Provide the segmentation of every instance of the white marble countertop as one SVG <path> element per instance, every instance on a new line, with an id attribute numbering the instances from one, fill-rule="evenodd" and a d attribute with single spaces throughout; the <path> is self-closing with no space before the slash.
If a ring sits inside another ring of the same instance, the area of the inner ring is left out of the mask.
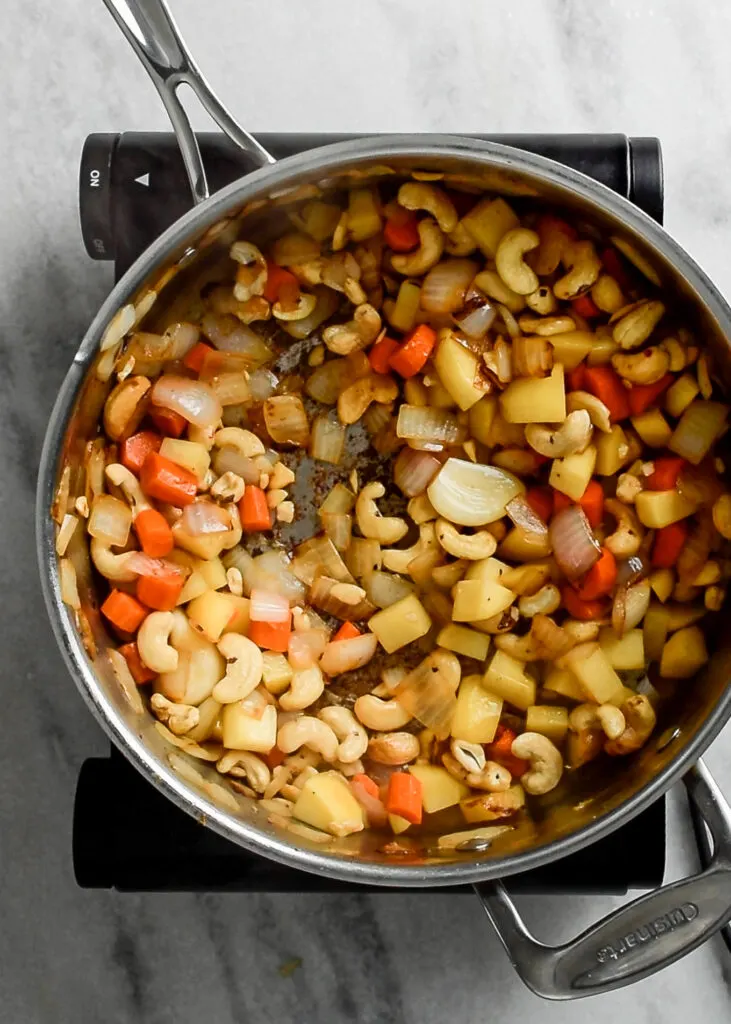
<path id="1" fill-rule="evenodd" d="M 50 635 L 37 583 L 31 513 L 39 452 L 47 415 L 81 333 L 111 284 L 111 268 L 88 260 L 80 242 L 76 202 L 78 159 L 84 137 L 92 131 L 167 129 L 157 96 L 100 2 L 26 0 L 11 5 L 0 40 L 3 146 L 0 150 L 2 249 L 0 253 L 0 455 L 4 478 L 0 489 L 3 683 L 0 866 L 0 1018 L 8 1024 L 165 1024 L 184 1021 L 369 1022 L 580 1022 L 591 1013 L 598 1022 L 721 1024 L 731 1012 L 731 958 L 717 939 L 654 979 L 585 1004 L 543 1004 L 517 981 L 476 900 L 438 895 L 266 896 L 126 895 L 78 890 L 72 876 L 69 839 L 75 777 L 84 758 L 105 752 L 105 740 L 79 700 Z M 614 131 L 662 138 L 666 170 L 666 225 L 731 295 L 728 96 L 731 8 L 724 0 L 580 3 L 576 0 L 458 0 L 449 5 L 430 0 L 310 0 L 305 4 L 243 0 L 170 0 L 176 15 L 212 85 L 252 130 L 573 132 Z M 537 897 L 520 902 L 542 938 L 566 938 L 619 901 L 608 899 Z M 671 801 L 671 876 L 687 871 L 695 862 L 680 793 Z M 708 764 L 731 794 L 731 733 L 728 729 L 708 753 Z M 293 955 L 304 963 L 284 980 L 276 968 Z"/>

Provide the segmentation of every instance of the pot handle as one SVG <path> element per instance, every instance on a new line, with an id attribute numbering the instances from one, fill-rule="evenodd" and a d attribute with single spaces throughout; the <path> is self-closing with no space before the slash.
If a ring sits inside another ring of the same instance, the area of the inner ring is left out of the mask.
<path id="1" fill-rule="evenodd" d="M 614 912 L 573 940 L 558 946 L 548 946 L 538 941 L 530 934 L 503 885 L 499 882 L 478 884 L 474 886 L 519 976 L 536 994 L 549 999 L 572 999 L 604 992 L 639 980 L 669 965 L 696 948 L 731 920 L 731 810 L 704 764 L 700 762 L 683 777 L 690 797 L 711 832 L 715 852 L 707 869 L 700 874 L 674 882 L 636 900 Z"/>
<path id="2" fill-rule="evenodd" d="M 184 84 L 191 88 L 205 109 L 226 135 L 260 167 L 277 162 L 253 136 L 240 127 L 212 91 L 183 42 L 165 0 L 104 0 L 105 4 L 150 76 L 165 106 L 177 139 L 195 203 L 200 203 L 209 197 L 209 188 L 198 143 L 187 114 L 177 94 L 178 87 Z"/>

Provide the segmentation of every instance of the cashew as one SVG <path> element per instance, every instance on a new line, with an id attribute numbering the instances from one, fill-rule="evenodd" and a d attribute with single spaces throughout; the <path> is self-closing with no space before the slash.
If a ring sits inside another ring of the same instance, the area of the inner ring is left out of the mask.
<path id="1" fill-rule="evenodd" d="M 626 722 L 626 727 L 619 737 L 606 743 L 604 748 L 607 754 L 614 755 L 622 755 L 631 753 L 641 748 L 652 732 L 656 723 L 656 715 L 651 703 L 646 696 L 638 694 L 627 699 L 621 706 Z"/>
<path id="2" fill-rule="evenodd" d="M 336 582 L 331 586 L 328 596 L 347 605 L 354 607 L 360 604 L 366 597 L 366 593 L 365 589 L 353 583 L 341 582 Z"/>
<path id="3" fill-rule="evenodd" d="M 391 265 L 396 272 L 406 277 L 420 277 L 438 263 L 444 250 L 444 236 L 436 221 L 428 217 L 418 222 L 418 231 L 420 242 L 419 247 L 412 252 L 403 254 L 394 254 L 391 258 Z"/>
<path id="4" fill-rule="evenodd" d="M 547 337 L 576 330 L 576 324 L 570 316 L 551 316 L 536 318 L 526 315 L 518 318 L 518 326 L 523 333 Z"/>
<path id="5" fill-rule="evenodd" d="M 322 283 L 333 290 L 344 293 L 351 303 L 357 306 L 367 302 L 367 297 L 359 281 L 361 274 L 361 267 L 353 254 L 349 252 L 337 252 L 329 259 L 322 261 L 320 278 Z"/>
<path id="6" fill-rule="evenodd" d="M 187 435 L 189 441 L 200 444 L 210 451 L 214 445 L 215 434 L 221 427 L 221 423 L 219 420 L 218 424 L 213 424 L 203 427 L 199 427 L 193 424 L 188 424 Z"/>
<path id="7" fill-rule="evenodd" d="M 497 794 L 507 791 L 511 787 L 512 777 L 510 771 L 502 765 L 496 762 L 488 760 L 480 773 L 469 773 L 465 780 L 470 787 Z"/>
<path id="8" fill-rule="evenodd" d="M 625 719 L 623 713 L 618 707 L 606 703 L 598 706 L 593 704 L 585 703 L 579 705 L 572 710 L 569 716 L 569 728 L 577 734 L 588 731 L 602 730 L 608 739 L 616 739 L 622 734 L 625 728 Z"/>
<path id="9" fill-rule="evenodd" d="M 425 522 L 419 528 L 419 540 L 409 548 L 403 549 L 393 548 L 382 550 L 382 563 L 384 568 L 392 572 L 407 574 L 410 562 L 419 555 L 431 550 L 437 549 L 439 545 L 436 539 L 435 524 L 431 522 Z"/>
<path id="10" fill-rule="evenodd" d="M 512 633 L 507 633 L 496 637 L 495 644 L 498 649 L 518 660 L 524 662 L 540 660 L 555 660 L 568 651 L 573 645 L 569 637 L 564 633 L 563 628 L 558 626 L 546 614 L 538 613 L 533 616 L 530 632 L 520 637 Z"/>
<path id="11" fill-rule="evenodd" d="M 151 697 L 150 703 L 158 719 L 167 725 L 171 732 L 178 736 L 190 732 L 199 722 L 199 712 L 196 707 L 186 704 L 172 702 L 160 693 L 154 693 Z"/>
<path id="12" fill-rule="evenodd" d="M 152 507 L 145 495 L 136 476 L 124 466 L 116 462 L 107 466 L 105 472 L 108 480 L 115 486 L 120 487 L 132 511 L 134 521 L 140 512 Z"/>
<path id="13" fill-rule="evenodd" d="M 484 771 L 486 763 L 486 759 L 483 747 L 479 744 L 473 743 L 458 739 L 452 739 L 450 746 L 450 750 L 453 756 L 465 770 L 469 774 L 480 774 Z"/>
<path id="14" fill-rule="evenodd" d="M 356 699 L 354 706 L 355 715 L 361 723 L 369 729 L 380 732 L 388 732 L 402 728 L 410 722 L 412 716 L 396 699 L 384 700 L 371 694 L 365 694 Z"/>
<path id="15" fill-rule="evenodd" d="M 601 729 L 587 729 L 577 732 L 569 731 L 566 740 L 566 757 L 568 765 L 572 768 L 576 769 L 593 760 L 601 753 L 605 738 Z"/>
<path id="16" fill-rule="evenodd" d="M 352 711 L 342 706 L 332 705 L 321 710 L 317 717 L 331 727 L 340 741 L 337 753 L 337 757 L 340 762 L 347 764 L 354 762 L 361 758 L 368 748 L 368 736 L 365 729 L 358 723 Z"/>
<path id="17" fill-rule="evenodd" d="M 547 583 L 536 594 L 521 597 L 518 603 L 518 609 L 521 615 L 529 618 L 539 614 L 549 615 L 558 610 L 561 603 L 561 595 L 559 589 L 553 583 Z"/>
<path id="18" fill-rule="evenodd" d="M 726 591 L 724 587 L 716 585 L 711 585 L 706 588 L 704 595 L 704 606 L 709 611 L 720 611 L 725 602 L 726 596 Z"/>
<path id="19" fill-rule="evenodd" d="M 494 270 L 484 270 L 474 278 L 473 285 L 481 290 L 489 297 L 502 304 L 512 313 L 518 313 L 525 307 L 526 298 L 510 289 Z"/>
<path id="20" fill-rule="evenodd" d="M 514 292 L 521 295 L 532 294 L 539 286 L 539 281 L 535 272 L 524 262 L 524 255 L 540 246 L 540 239 L 537 233 L 527 228 L 515 228 L 510 230 L 502 237 L 495 254 L 495 263 L 497 272 L 504 283 Z"/>
<path id="21" fill-rule="evenodd" d="M 229 251 L 230 257 L 238 264 L 236 280 L 233 291 L 235 299 L 244 303 L 254 296 L 262 296 L 268 276 L 266 259 L 257 247 L 246 241 L 235 241 Z"/>
<path id="22" fill-rule="evenodd" d="M 322 672 L 316 664 L 308 668 L 298 671 L 293 674 L 288 690 L 279 697 L 279 702 L 282 709 L 288 711 L 303 710 L 315 702 L 323 693 L 325 684 Z"/>
<path id="23" fill-rule="evenodd" d="M 593 426 L 606 433 L 610 433 L 612 428 L 609 409 L 599 398 L 585 391 L 573 391 L 566 395 L 566 407 L 568 413 L 584 410 L 588 413 Z"/>
<path id="24" fill-rule="evenodd" d="M 601 261 L 597 254 L 593 243 L 589 241 L 579 241 L 567 245 L 563 250 L 562 261 L 568 269 L 567 273 L 556 282 L 553 288 L 555 296 L 561 300 L 567 300 L 575 298 L 584 293 L 596 282 L 603 268 Z"/>
<path id="25" fill-rule="evenodd" d="M 496 762 L 485 760 L 483 751 L 481 759 L 478 752 L 483 749 L 480 745 L 452 739 L 451 752 L 444 752 L 441 758 L 444 768 L 455 778 L 473 788 L 493 793 L 504 792 L 510 788 L 512 778 L 509 770 Z M 477 771 L 475 761 L 482 761 L 482 767 Z"/>
<path id="26" fill-rule="evenodd" d="M 217 431 L 214 437 L 214 446 L 219 447 L 232 447 L 245 456 L 251 458 L 264 454 L 266 449 L 262 441 L 252 432 L 239 427 L 226 427 Z"/>
<path id="27" fill-rule="evenodd" d="M 153 671 L 158 673 L 162 673 L 174 671 L 178 664 L 179 653 L 171 645 L 169 640 L 175 621 L 174 613 L 168 612 L 155 611 L 150 613 L 143 621 L 137 635 L 137 645 L 140 656 L 145 665 Z"/>
<path id="28" fill-rule="evenodd" d="M 426 494 L 422 494 L 409 500 L 407 507 L 407 511 L 409 516 L 418 526 L 437 518 L 437 514 Z M 729 528 L 731 531 L 731 513 L 729 516 L 730 524 Z"/>
<path id="29" fill-rule="evenodd" d="M 591 297 L 597 307 L 604 312 L 613 314 L 624 306 L 625 300 L 619 284 L 612 276 L 602 272 L 591 290 Z"/>
<path id="30" fill-rule="evenodd" d="M 215 645 L 198 633 L 192 626 L 186 614 L 179 608 L 171 613 L 174 621 L 170 633 L 169 643 L 178 653 L 178 664 L 172 671 L 160 673 L 155 684 L 155 689 L 171 700 L 197 706 L 210 697 L 216 684 L 225 673 L 225 664 Z"/>
<path id="31" fill-rule="evenodd" d="M 371 373 L 357 380 L 341 392 L 337 401 L 338 415 L 342 424 L 351 424 L 359 421 L 373 401 L 385 405 L 394 401 L 398 396 L 398 387 L 394 379 L 389 376 Z"/>
<path id="32" fill-rule="evenodd" d="M 110 547 L 98 538 L 92 537 L 90 543 L 90 552 L 93 563 L 100 574 L 110 580 L 117 582 L 131 582 L 137 579 L 137 574 L 126 567 L 130 559 L 134 556 L 135 552 L 131 551 L 118 554 L 113 553 Z"/>
<path id="33" fill-rule="evenodd" d="M 103 420 L 106 433 L 113 441 L 119 441 L 133 432 L 139 424 L 145 413 L 147 405 L 146 398 L 151 386 L 150 380 L 142 375 L 124 379 L 113 388 L 105 402 Z"/>
<path id="34" fill-rule="evenodd" d="M 572 646 L 595 640 L 599 636 L 600 626 L 598 622 L 589 622 L 571 619 L 566 619 L 562 624 L 562 628 L 567 637 L 571 640 Z"/>
<path id="35" fill-rule="evenodd" d="M 446 193 L 436 186 L 424 183 L 406 182 L 400 188 L 398 194 L 398 203 L 403 207 L 409 210 L 423 210 L 432 215 L 444 234 L 449 234 L 457 229 L 458 215 L 452 201 Z"/>
<path id="36" fill-rule="evenodd" d="M 305 745 L 320 754 L 324 761 L 331 762 L 336 761 L 339 744 L 336 734 L 330 726 L 323 721 L 310 716 L 301 716 L 282 725 L 277 734 L 277 747 L 285 753 L 292 753 Z"/>
<path id="37" fill-rule="evenodd" d="M 610 323 L 616 319 L 614 323 L 612 336 L 622 349 L 629 350 L 639 347 L 648 339 L 665 312 L 665 305 L 658 300 L 642 300 L 629 308 L 620 316 L 611 317 Z"/>
<path id="38" fill-rule="evenodd" d="M 270 770 L 263 760 L 254 753 L 243 750 L 227 750 L 216 764 L 217 771 L 222 774 L 229 774 L 235 777 L 245 778 L 251 787 L 258 793 L 263 794 L 272 779 Z"/>
<path id="39" fill-rule="evenodd" d="M 434 583 L 442 589 L 451 590 L 454 585 L 462 579 L 469 565 L 468 561 L 464 559 L 459 559 L 453 562 L 443 565 L 436 566 L 432 571 L 431 576 Z"/>
<path id="40" fill-rule="evenodd" d="M 445 247 L 447 252 L 451 255 L 459 257 L 464 257 L 473 253 L 477 248 L 477 243 L 461 221 L 460 221 L 454 230 L 450 232 L 446 240 Z"/>
<path id="41" fill-rule="evenodd" d="M 617 521 L 617 529 L 605 539 L 604 544 L 613 555 L 622 560 L 637 555 L 641 547 L 645 532 L 633 510 L 616 498 L 610 498 L 605 501 L 605 510 L 611 514 Z"/>
<path id="42" fill-rule="evenodd" d="M 381 330 L 381 317 L 377 310 L 368 303 L 363 303 L 355 308 L 352 320 L 345 324 L 335 325 L 325 328 L 321 335 L 325 345 L 329 350 L 339 355 L 345 355 L 362 350 L 375 341 Z"/>
<path id="43" fill-rule="evenodd" d="M 634 504 L 637 496 L 643 489 L 643 485 L 641 479 L 631 473 L 623 473 L 618 476 L 616 491 L 616 497 L 624 504 Z"/>
<path id="44" fill-rule="evenodd" d="M 452 523 L 440 517 L 435 526 L 437 540 L 443 549 L 456 558 L 474 561 L 484 559 L 493 555 L 497 548 L 497 543 L 494 537 L 484 529 L 473 534 L 461 534 Z"/>
<path id="45" fill-rule="evenodd" d="M 532 423 L 526 425 L 525 434 L 528 444 L 541 455 L 554 458 L 560 458 L 585 451 L 591 441 L 593 429 L 589 413 L 583 409 L 570 412 L 558 429 L 552 430 L 542 424 Z"/>
<path id="46" fill-rule="evenodd" d="M 611 363 L 618 374 L 624 379 L 634 384 L 645 385 L 656 383 L 668 372 L 670 364 L 670 358 L 667 352 L 658 346 L 651 346 L 633 355 L 629 355 L 622 352 L 616 353 L 611 357 Z"/>
<path id="47" fill-rule="evenodd" d="M 472 624 L 481 631 L 491 635 L 501 635 L 510 632 L 517 624 L 519 617 L 518 607 L 509 607 L 506 611 L 497 614 L 488 619 Z"/>
<path id="48" fill-rule="evenodd" d="M 317 298 L 314 294 L 300 293 L 298 297 L 297 302 L 293 309 L 285 310 L 279 301 L 275 302 L 272 307 L 272 313 L 275 318 L 282 321 L 289 322 L 303 320 L 310 316 L 313 312 L 317 303 Z"/>
<path id="49" fill-rule="evenodd" d="M 215 498 L 228 499 L 235 503 L 241 500 L 245 491 L 245 482 L 241 477 L 231 471 L 227 471 L 213 483 L 210 489 L 211 496 Z"/>
<path id="50" fill-rule="evenodd" d="M 383 517 L 377 508 L 376 499 L 382 498 L 385 493 L 385 486 L 376 480 L 364 485 L 356 500 L 355 511 L 358 527 L 365 538 L 377 540 L 381 544 L 394 544 L 404 537 L 408 530 L 408 525 L 404 520 L 396 517 Z"/>
<path id="51" fill-rule="evenodd" d="M 541 285 L 537 290 L 525 297 L 525 302 L 531 310 L 540 316 L 548 316 L 556 311 L 557 307 L 557 301 L 550 287 L 546 285 Z"/>
<path id="52" fill-rule="evenodd" d="M 533 732 L 525 732 L 516 737 L 511 746 L 513 756 L 530 761 L 530 769 L 521 778 L 521 784 L 526 791 L 533 795 L 542 795 L 554 789 L 560 780 L 563 773 L 563 759 L 559 750 L 546 736 Z"/>
<path id="53" fill-rule="evenodd" d="M 406 732 L 391 732 L 383 734 L 377 734 L 371 738 L 368 744 L 368 757 L 377 763 L 396 766 L 406 764 L 416 759 L 420 751 L 420 744 L 417 736 Z"/>
<path id="54" fill-rule="evenodd" d="M 226 633 L 217 643 L 218 652 L 226 659 L 227 665 L 225 676 L 214 686 L 212 696 L 222 704 L 233 703 L 243 699 L 251 694 L 261 682 L 263 671 L 263 657 L 260 648 L 252 641 L 238 633 Z"/>

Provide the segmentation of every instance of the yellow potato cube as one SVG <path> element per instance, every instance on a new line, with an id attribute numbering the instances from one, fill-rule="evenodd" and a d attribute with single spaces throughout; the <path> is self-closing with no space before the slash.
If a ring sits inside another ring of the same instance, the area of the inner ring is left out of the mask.
<path id="1" fill-rule="evenodd" d="M 494 810 L 495 794 L 485 793 L 467 798 L 461 801 L 460 808 L 466 821 L 471 823 L 496 820 L 506 817 L 519 810 L 525 803 L 525 793 L 520 785 L 516 784 L 500 795 L 503 806 L 511 808 L 508 814 L 505 810 Z"/>
<path id="2" fill-rule="evenodd" d="M 220 639 L 230 622 L 234 610 L 229 598 L 233 596 L 215 591 L 209 590 L 189 602 L 186 609 L 189 618 L 194 628 L 209 640 L 215 643 Z"/>
<path id="3" fill-rule="evenodd" d="M 708 660 L 708 654 L 703 633 L 698 626 L 690 626 L 677 630 L 666 642 L 663 648 L 660 664 L 660 673 L 664 678 L 673 679 L 686 679 L 695 675 Z"/>
<path id="4" fill-rule="evenodd" d="M 529 562 L 547 558 L 551 552 L 551 548 L 548 533 L 543 534 L 530 532 L 520 526 L 514 526 L 499 545 L 498 552 L 501 558 L 517 562 Z"/>
<path id="5" fill-rule="evenodd" d="M 390 653 L 425 635 L 431 627 L 431 618 L 418 598 L 412 594 L 398 601 L 373 615 L 368 621 L 368 625 L 386 651 Z"/>
<path id="6" fill-rule="evenodd" d="M 307 781 L 295 803 L 292 816 L 303 822 L 332 835 L 342 837 L 363 830 L 365 823 L 363 811 L 347 784 L 337 772 L 322 772 Z"/>
<path id="7" fill-rule="evenodd" d="M 167 437 L 162 440 L 160 455 L 169 459 L 194 474 L 201 485 L 204 481 L 206 473 L 210 466 L 210 455 L 206 448 L 200 443 Z"/>
<path id="8" fill-rule="evenodd" d="M 575 675 L 567 669 L 560 668 L 553 666 L 548 671 L 543 683 L 543 689 L 578 702 L 585 702 L 585 695 Z"/>
<path id="9" fill-rule="evenodd" d="M 672 429 L 659 409 L 654 408 L 642 414 L 631 418 L 631 422 L 635 430 L 644 443 L 650 447 L 662 448 L 667 446 L 672 434 Z"/>
<path id="10" fill-rule="evenodd" d="M 679 418 L 685 410 L 697 396 L 700 389 L 696 377 L 689 373 L 685 373 L 670 386 L 665 395 L 665 409 L 674 417 Z"/>
<path id="11" fill-rule="evenodd" d="M 503 198 L 480 200 L 462 219 L 461 224 L 472 237 L 487 258 L 494 258 L 499 244 L 504 235 L 510 230 L 519 226 L 519 220 L 516 214 Z"/>
<path id="12" fill-rule="evenodd" d="M 176 603 L 178 605 L 182 605 L 200 596 L 210 589 L 200 571 L 194 570 L 190 574 L 185 581 L 183 588 Z"/>
<path id="13" fill-rule="evenodd" d="M 182 520 L 177 520 L 171 527 L 176 546 L 183 549 L 201 560 L 208 560 L 218 557 L 221 553 L 225 545 L 230 539 L 230 531 L 195 535 L 191 534 L 184 528 Z"/>
<path id="14" fill-rule="evenodd" d="M 549 378 L 520 378 L 509 384 L 500 397 L 500 405 L 503 415 L 508 422 L 521 424 L 532 423 L 561 423 L 566 417 L 564 373 L 562 364 L 555 364 Z"/>
<path id="15" fill-rule="evenodd" d="M 645 656 L 648 662 L 656 662 L 660 660 L 669 630 L 670 608 L 652 601 L 643 619 L 643 637 Z"/>
<path id="16" fill-rule="evenodd" d="M 226 633 L 233 632 L 248 635 L 250 616 L 250 600 L 242 596 L 238 596 L 230 594 L 224 594 L 231 610 L 231 617 L 223 632 Z"/>
<path id="17" fill-rule="evenodd" d="M 457 695 L 457 703 L 451 727 L 451 737 L 473 743 L 490 743 L 494 738 L 502 710 L 504 700 L 484 689 L 480 675 L 472 675 L 464 678 L 461 683 Z"/>
<path id="18" fill-rule="evenodd" d="M 268 753 L 276 745 L 277 723 L 277 711 L 273 705 L 267 705 L 259 718 L 249 713 L 245 700 L 223 705 L 221 714 L 222 724 L 223 743 L 226 748 L 234 750 L 244 750 L 261 753 Z"/>
<path id="19" fill-rule="evenodd" d="M 441 629 L 436 640 L 436 645 L 479 661 L 485 661 L 489 647 L 490 637 L 455 623 L 451 623 Z"/>
<path id="20" fill-rule="evenodd" d="M 497 399 L 493 396 L 485 396 L 469 409 L 469 433 L 474 439 L 486 445 L 490 444 L 491 430 L 497 409 Z"/>
<path id="21" fill-rule="evenodd" d="M 264 651 L 262 656 L 263 660 L 263 669 L 262 678 L 265 688 L 271 693 L 277 695 L 286 691 L 293 676 L 293 670 L 284 654 L 270 651 Z"/>
<path id="22" fill-rule="evenodd" d="M 398 815 L 392 814 L 388 814 L 388 820 L 389 824 L 394 834 L 400 834 L 406 831 L 410 826 L 410 822 Z"/>
<path id="23" fill-rule="evenodd" d="M 675 575 L 672 569 L 658 569 L 651 573 L 649 580 L 651 588 L 660 601 L 664 604 L 670 597 L 675 585 Z"/>
<path id="24" fill-rule="evenodd" d="M 590 642 L 581 644 L 569 651 L 562 660 L 578 680 L 588 700 L 601 704 L 606 703 L 621 704 L 624 699 L 624 685 L 598 643 Z"/>
<path id="25" fill-rule="evenodd" d="M 445 332 L 440 339 L 434 358 L 434 362 L 442 384 L 462 411 L 468 410 L 485 397 L 485 390 L 474 383 L 479 377 L 480 362 L 474 353 L 459 343 L 451 332 Z"/>
<path id="26" fill-rule="evenodd" d="M 510 567 L 505 563 L 494 557 L 490 557 L 485 559 L 475 561 L 470 563 L 465 574 L 465 580 L 495 581 L 499 581 L 503 574 L 507 572 Z"/>
<path id="27" fill-rule="evenodd" d="M 597 460 L 597 448 L 590 444 L 584 452 L 553 460 L 548 483 L 554 488 L 577 502 L 581 499 L 592 477 Z"/>
<path id="28" fill-rule="evenodd" d="M 536 732 L 546 736 L 557 744 L 561 743 L 568 729 L 568 710 L 563 707 L 548 705 L 532 705 L 527 709 L 526 718 L 526 731 Z"/>
<path id="29" fill-rule="evenodd" d="M 619 424 L 614 424 L 609 433 L 602 433 L 595 438 L 596 450 L 596 462 L 594 470 L 598 475 L 607 476 L 614 475 L 627 460 L 632 452 L 627 436 Z"/>
<path id="30" fill-rule="evenodd" d="M 646 665 L 643 630 L 639 628 L 630 630 L 622 637 L 618 637 L 611 626 L 600 630 L 599 643 L 612 668 L 621 671 L 640 670 L 644 669 Z"/>
<path id="31" fill-rule="evenodd" d="M 415 281 L 406 280 L 401 283 L 395 304 L 388 315 L 388 319 L 392 326 L 403 332 L 409 331 L 414 325 L 419 308 L 421 295 L 421 288 Z"/>
<path id="32" fill-rule="evenodd" d="M 635 498 L 635 508 L 640 522 L 649 529 L 660 529 L 685 518 L 695 513 L 698 508 L 695 504 L 675 490 L 661 491 L 648 491 L 641 491 Z"/>
<path id="33" fill-rule="evenodd" d="M 469 788 L 449 774 L 444 768 L 435 765 L 419 764 L 410 765 L 409 772 L 421 782 L 422 788 L 422 803 L 424 811 L 430 814 L 457 804 L 468 794 Z"/>
<path id="34" fill-rule="evenodd" d="M 206 582 L 209 589 L 216 590 L 223 588 L 227 585 L 226 570 L 220 558 L 216 557 L 208 560 L 202 560 L 197 563 L 196 568 Z"/>
<path id="35" fill-rule="evenodd" d="M 455 622 L 471 622 L 489 618 L 506 610 L 515 600 L 516 594 L 494 581 L 464 580 L 456 584 L 453 591 L 454 597 L 454 605 L 452 617 Z"/>
<path id="36" fill-rule="evenodd" d="M 566 372 L 575 369 L 589 353 L 595 344 L 595 336 L 589 331 L 575 330 L 551 336 L 547 339 L 552 345 L 554 353 L 554 361 L 561 364 Z"/>
<path id="37" fill-rule="evenodd" d="M 516 707 L 524 711 L 536 702 L 536 681 L 525 674 L 525 665 L 502 651 L 496 650 L 493 658 L 483 677 L 483 685 L 486 690 Z"/>

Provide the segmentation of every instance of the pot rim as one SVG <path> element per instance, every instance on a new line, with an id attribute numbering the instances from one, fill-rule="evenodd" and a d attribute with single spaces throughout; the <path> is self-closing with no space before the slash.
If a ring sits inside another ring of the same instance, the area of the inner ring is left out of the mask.
<path id="1" fill-rule="evenodd" d="M 155 265 L 161 265 L 187 239 L 193 228 L 204 230 L 266 188 L 267 192 L 291 184 L 291 179 L 326 174 L 358 163 L 401 158 L 449 157 L 513 173 L 526 173 L 604 209 L 661 251 L 692 288 L 727 337 L 731 337 L 731 310 L 716 287 L 686 251 L 657 222 L 614 191 L 573 169 L 542 156 L 492 142 L 447 135 L 408 135 L 358 138 L 303 152 L 247 174 L 183 215 L 143 252 L 107 297 L 85 335 L 61 387 L 48 424 L 40 462 L 36 504 L 36 538 L 42 589 L 53 631 L 67 667 L 89 709 L 115 745 L 148 780 L 181 809 L 249 851 L 297 869 L 326 875 L 342 881 L 391 887 L 435 887 L 476 883 L 537 868 L 601 839 L 638 814 L 667 791 L 718 735 L 731 714 L 731 686 L 727 689 L 693 739 L 653 778 L 630 798 L 589 825 L 544 845 L 495 859 L 412 867 L 396 863 L 364 862 L 338 855 L 297 848 L 278 836 L 269 835 L 215 805 L 154 756 L 126 723 L 98 684 L 66 606 L 61 599 L 53 523 L 49 513 L 56 486 L 58 464 L 68 421 L 78 392 L 96 352 L 103 331 L 111 317 L 144 282 Z"/>

